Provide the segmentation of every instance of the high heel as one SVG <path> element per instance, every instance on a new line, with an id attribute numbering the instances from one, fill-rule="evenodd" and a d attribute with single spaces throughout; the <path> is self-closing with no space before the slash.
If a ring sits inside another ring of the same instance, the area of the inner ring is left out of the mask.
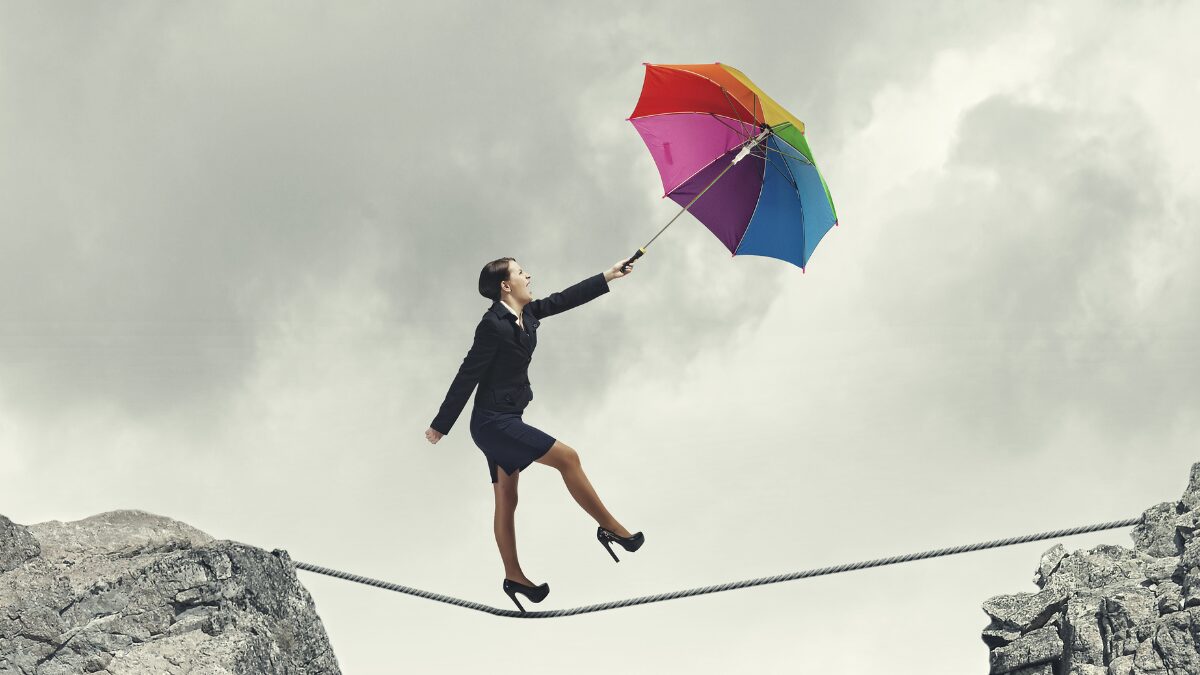
<path id="1" fill-rule="evenodd" d="M 538 586 L 528 586 L 505 578 L 502 587 L 504 591 L 517 606 L 523 614 L 526 611 L 516 597 L 517 592 L 523 594 L 530 600 L 535 603 L 539 603 L 549 594 L 549 587 L 548 583 L 543 583 Z"/>
<path id="2" fill-rule="evenodd" d="M 615 542 L 621 545 L 626 551 L 631 552 L 637 551 L 641 547 L 644 542 L 644 535 L 640 531 L 626 538 L 621 537 L 601 526 L 597 530 L 597 538 L 613 558 L 615 562 L 619 562 L 618 558 L 611 548 L 611 542 Z"/>

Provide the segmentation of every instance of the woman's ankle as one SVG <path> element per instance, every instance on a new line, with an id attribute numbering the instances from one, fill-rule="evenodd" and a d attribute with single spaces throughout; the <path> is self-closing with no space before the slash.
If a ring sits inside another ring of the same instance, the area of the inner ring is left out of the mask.
<path id="1" fill-rule="evenodd" d="M 614 522 L 610 525 L 600 525 L 605 529 L 622 538 L 627 538 L 633 534 L 619 524 Z"/>

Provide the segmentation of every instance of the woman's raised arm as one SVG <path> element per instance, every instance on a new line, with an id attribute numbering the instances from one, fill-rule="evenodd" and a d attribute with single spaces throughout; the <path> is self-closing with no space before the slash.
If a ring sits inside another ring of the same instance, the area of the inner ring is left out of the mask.
<path id="1" fill-rule="evenodd" d="M 610 291 L 608 281 L 628 275 L 632 270 L 632 265 L 627 265 L 622 270 L 623 260 L 605 272 L 594 275 L 559 292 L 553 293 L 548 297 L 530 302 L 528 307 L 535 318 L 542 318 L 555 315 L 583 304 Z"/>

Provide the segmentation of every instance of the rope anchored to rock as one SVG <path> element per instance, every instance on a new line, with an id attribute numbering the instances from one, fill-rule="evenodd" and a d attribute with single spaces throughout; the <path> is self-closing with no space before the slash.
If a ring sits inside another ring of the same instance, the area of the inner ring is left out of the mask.
<path id="1" fill-rule="evenodd" d="M 857 570 L 1030 542 L 1133 526 L 1143 521 L 1137 518 L 1014 537 L 865 561 L 856 562 L 715 585 L 676 591 L 566 609 L 522 612 L 497 608 L 482 604 L 298 561 L 294 563 L 296 568 L 341 579 L 459 606 L 499 616 L 518 618 L 550 618 L 576 615 L 693 596 Z"/>

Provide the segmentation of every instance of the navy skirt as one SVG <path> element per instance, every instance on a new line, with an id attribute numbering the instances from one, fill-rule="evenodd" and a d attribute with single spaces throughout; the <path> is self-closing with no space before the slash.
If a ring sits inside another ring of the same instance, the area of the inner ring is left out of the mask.
<path id="1" fill-rule="evenodd" d="M 556 440 L 539 429 L 523 422 L 521 413 L 492 411 L 475 406 L 470 419 L 470 432 L 475 443 L 487 458 L 492 483 L 498 482 L 497 465 L 505 470 L 506 475 L 511 475 L 515 471 L 524 469 L 550 450 Z"/>

